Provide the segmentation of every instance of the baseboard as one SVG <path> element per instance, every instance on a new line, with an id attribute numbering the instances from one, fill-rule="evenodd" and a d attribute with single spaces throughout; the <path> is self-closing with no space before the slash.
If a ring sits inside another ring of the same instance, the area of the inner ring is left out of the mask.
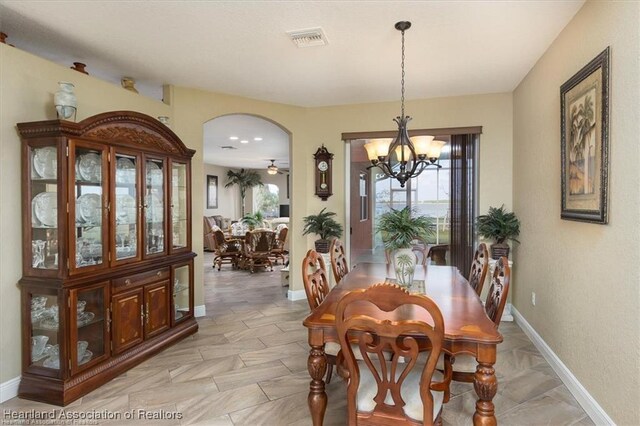
<path id="1" fill-rule="evenodd" d="M 194 306 L 194 317 L 201 317 L 206 316 L 206 306 L 204 305 L 196 305 L 198 306 Z"/>
<path id="2" fill-rule="evenodd" d="M 288 290 L 287 297 L 289 300 L 294 301 L 306 299 L 306 293 L 304 289 L 300 290 L 295 290 L 297 291 Z"/>
<path id="3" fill-rule="evenodd" d="M 17 396 L 21 377 L 19 376 L 9 380 L 5 382 L 0 384 L 0 403 L 4 403 L 4 402 Z"/>
<path id="4" fill-rule="evenodd" d="M 537 348 L 553 369 L 577 401 L 596 425 L 615 425 L 615 423 L 566 366 L 516 308 L 512 306 L 511 310 L 516 322 Z"/>

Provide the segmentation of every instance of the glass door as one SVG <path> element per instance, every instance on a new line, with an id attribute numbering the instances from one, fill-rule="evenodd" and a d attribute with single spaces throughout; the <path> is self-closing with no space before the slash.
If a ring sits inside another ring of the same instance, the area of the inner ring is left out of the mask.
<path id="1" fill-rule="evenodd" d="M 140 260 L 141 256 L 138 243 L 140 239 L 140 213 L 141 209 L 140 194 L 140 175 L 141 163 L 139 155 L 117 150 L 112 150 L 112 157 L 116 160 L 111 162 L 112 176 L 114 176 L 112 197 L 112 228 L 111 237 L 112 247 L 111 252 L 116 254 L 112 258 L 112 265 L 121 264 Z"/>
<path id="2" fill-rule="evenodd" d="M 188 167 L 186 163 L 171 161 L 171 220 L 172 252 L 185 250 L 190 246 L 189 241 L 189 236 L 188 221 L 189 213 L 188 209 L 189 205 L 188 200 L 188 186 L 189 178 Z"/>
<path id="3" fill-rule="evenodd" d="M 71 273 L 76 273 L 101 269 L 107 266 L 108 247 L 105 243 L 108 239 L 107 227 L 109 206 L 108 199 L 108 181 L 107 177 L 108 149 L 103 145 L 82 141 L 69 141 L 69 175 L 71 180 L 68 210 L 71 224 L 75 222 L 75 226 L 71 226 L 69 262 Z"/>
<path id="4" fill-rule="evenodd" d="M 70 366 L 72 375 L 79 371 L 108 357 L 108 347 L 110 322 L 107 313 L 106 301 L 109 299 L 107 295 L 108 281 L 85 288 L 70 291 L 70 343 Z"/>
<path id="5" fill-rule="evenodd" d="M 34 275 L 55 275 L 59 267 L 59 234 L 58 230 L 60 225 L 59 214 L 60 195 L 58 191 L 58 186 L 60 181 L 59 170 L 59 154 L 57 145 L 53 143 L 29 146 L 27 158 L 28 163 L 29 195 L 30 202 L 25 206 L 30 212 L 31 238 L 31 252 L 29 257 L 29 242 L 27 241 L 24 254 L 25 258 L 25 269 L 31 269 L 30 273 Z"/>
<path id="6" fill-rule="evenodd" d="M 40 290 L 33 289 L 27 291 L 27 301 L 29 307 L 28 312 L 30 312 L 30 345 L 27 357 L 27 364 L 31 370 L 36 370 L 41 374 L 55 377 L 60 375 L 61 368 L 60 361 L 60 318 L 58 304 L 58 295 L 53 291 L 44 289 Z"/>
<path id="7" fill-rule="evenodd" d="M 144 253 L 145 257 L 166 254 L 165 227 L 165 222 L 166 214 L 165 207 L 166 193 L 165 189 L 166 175 L 166 161 L 162 159 L 146 157 L 144 165 L 144 219 L 145 223 L 144 234 Z"/>
<path id="8" fill-rule="evenodd" d="M 191 291 L 191 283 L 193 279 L 193 273 L 192 262 L 190 262 L 185 264 L 173 266 L 173 289 L 172 293 L 173 299 L 173 325 L 183 320 L 192 316 L 193 312 L 192 308 L 193 304 L 193 295 Z"/>

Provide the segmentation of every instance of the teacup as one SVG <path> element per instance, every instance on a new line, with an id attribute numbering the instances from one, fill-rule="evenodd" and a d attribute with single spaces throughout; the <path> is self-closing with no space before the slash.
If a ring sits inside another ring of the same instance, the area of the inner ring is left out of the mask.
<path id="1" fill-rule="evenodd" d="M 78 362 L 79 364 L 82 360 L 85 354 L 88 347 L 88 342 L 86 341 L 78 341 L 77 344 L 77 356 Z"/>
<path id="2" fill-rule="evenodd" d="M 36 358 L 41 356 L 44 352 L 46 345 L 47 341 L 50 340 L 48 336 L 41 335 L 37 335 L 32 337 L 32 358 Z"/>

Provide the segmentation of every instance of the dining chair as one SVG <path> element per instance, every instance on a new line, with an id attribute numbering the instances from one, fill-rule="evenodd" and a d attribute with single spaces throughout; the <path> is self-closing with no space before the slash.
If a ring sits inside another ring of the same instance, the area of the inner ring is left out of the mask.
<path id="1" fill-rule="evenodd" d="M 314 250 L 310 249 L 303 260 L 302 267 L 302 274 L 305 291 L 311 312 L 317 308 L 324 300 L 329 293 L 330 289 L 326 271 L 325 263 L 321 255 Z M 325 381 L 328 385 L 331 380 L 333 370 L 333 366 L 337 364 L 337 356 L 340 351 L 340 345 L 333 342 L 327 342 L 325 345 L 325 354 L 327 361 L 327 372 Z"/>
<path id="2" fill-rule="evenodd" d="M 223 263 L 231 264 L 234 269 L 238 267 L 239 260 L 242 254 L 242 250 L 243 244 L 241 240 L 237 239 L 226 239 L 222 230 L 219 228 L 213 232 L 212 237 L 214 256 L 213 265 L 214 269 L 217 266 L 219 272 Z"/>
<path id="3" fill-rule="evenodd" d="M 333 241 L 330 248 L 330 256 L 331 264 L 333 275 L 335 279 L 336 285 L 339 284 L 343 277 L 349 272 L 349 268 L 347 262 L 345 254 L 344 246 L 340 240 L 336 238 Z"/>
<path id="4" fill-rule="evenodd" d="M 245 238 L 245 250 L 244 254 L 245 258 L 245 264 L 253 274 L 255 266 L 259 266 L 270 267 L 271 271 L 273 271 L 273 265 L 269 257 L 274 244 L 275 234 L 272 230 L 262 230 L 247 231 Z"/>
<path id="5" fill-rule="evenodd" d="M 510 279 L 511 271 L 506 257 L 502 257 L 497 261 L 495 269 L 491 278 L 491 284 L 484 307 L 487 315 L 494 323 L 497 328 L 499 326 L 507 299 L 510 283 Z M 453 364 L 453 380 L 461 382 L 473 383 L 477 364 L 474 356 L 463 354 L 455 357 Z M 439 368 L 445 369 L 444 360 L 439 360 Z"/>
<path id="6" fill-rule="evenodd" d="M 283 264 L 286 262 L 285 255 L 287 252 L 285 248 L 286 239 L 288 235 L 288 228 L 285 224 L 284 226 L 278 225 L 280 229 L 276 231 L 276 238 L 274 244 L 274 246 L 271 251 L 271 257 L 276 265 L 278 263 L 278 259 L 282 259 Z"/>
<path id="7" fill-rule="evenodd" d="M 380 283 L 368 288 L 349 292 L 338 303 L 336 310 L 336 328 L 348 374 L 347 403 L 349 425 L 364 424 L 441 424 L 441 411 L 451 379 L 450 363 L 444 373 L 435 369 L 441 352 L 444 338 L 444 321 L 438 306 L 427 296 L 411 293 L 396 285 Z M 376 313 L 383 311 L 391 316 L 397 312 L 408 309 L 421 311 L 427 321 L 382 320 L 375 317 Z M 356 344 L 364 360 L 357 360 L 353 349 Z M 384 356 L 385 350 L 393 354 L 389 361 Z"/>
<path id="8" fill-rule="evenodd" d="M 446 256 L 447 252 L 449 249 L 449 245 L 443 244 L 431 246 L 428 252 L 427 257 L 431 259 L 431 264 L 438 265 L 447 265 Z"/>
<path id="9" fill-rule="evenodd" d="M 470 271 L 468 279 L 469 284 L 479 296 L 481 295 L 489 265 L 488 262 L 489 256 L 487 248 L 485 244 L 481 242 L 475 252 Z"/>

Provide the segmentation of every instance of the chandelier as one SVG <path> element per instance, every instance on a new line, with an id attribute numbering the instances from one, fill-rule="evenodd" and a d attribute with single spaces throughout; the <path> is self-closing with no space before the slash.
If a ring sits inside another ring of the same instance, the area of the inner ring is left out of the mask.
<path id="1" fill-rule="evenodd" d="M 398 125 L 398 133 L 395 139 L 373 139 L 364 145 L 368 158 L 372 164 L 369 168 L 379 167 L 386 176 L 397 179 L 403 189 L 408 180 L 419 175 L 428 166 L 442 167 L 437 162 L 445 142 L 434 140 L 434 136 L 414 136 L 411 140 L 408 135 L 407 124 L 412 118 L 405 115 L 405 90 L 404 86 L 405 78 L 404 62 L 405 56 L 404 33 L 411 27 L 411 23 L 407 21 L 400 21 L 395 24 L 395 28 L 401 32 L 402 38 L 402 53 L 401 68 L 402 72 L 401 87 L 401 115 L 393 119 Z"/>
<path id="2" fill-rule="evenodd" d="M 267 168 L 267 173 L 270 175 L 276 175 L 278 172 L 278 167 L 274 164 L 275 160 L 271 160 L 270 159 L 271 163 Z"/>

